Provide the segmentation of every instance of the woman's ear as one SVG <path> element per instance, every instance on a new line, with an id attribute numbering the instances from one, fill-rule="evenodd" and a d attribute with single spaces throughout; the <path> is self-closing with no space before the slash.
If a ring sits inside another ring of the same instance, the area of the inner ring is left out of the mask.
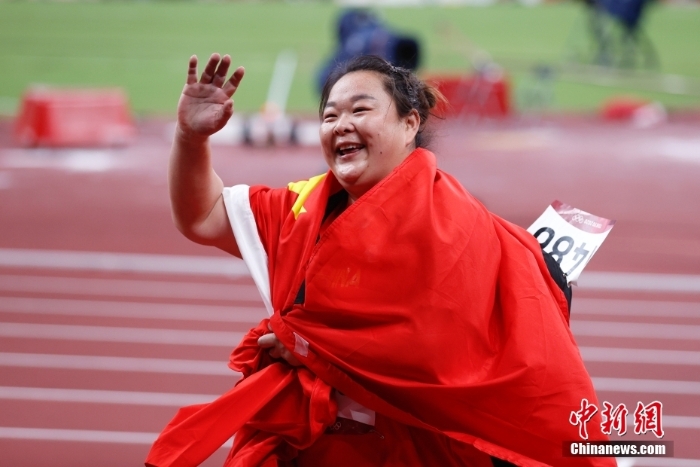
<path id="1" fill-rule="evenodd" d="M 409 114 L 405 117 L 406 133 L 406 144 L 408 145 L 414 142 L 415 138 L 420 126 L 420 117 L 418 112 L 416 109 L 412 109 Z"/>

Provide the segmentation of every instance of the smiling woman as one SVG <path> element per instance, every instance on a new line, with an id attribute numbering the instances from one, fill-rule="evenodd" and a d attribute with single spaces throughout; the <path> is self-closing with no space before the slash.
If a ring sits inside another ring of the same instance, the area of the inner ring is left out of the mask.
<path id="1" fill-rule="evenodd" d="M 584 401 L 597 404 L 595 392 L 570 331 L 566 298 L 550 275 L 537 240 L 522 229 L 490 213 L 451 176 L 437 168 L 435 156 L 424 147 L 426 121 L 441 95 L 411 74 L 376 57 L 358 57 L 334 71 L 326 83 L 320 107 L 322 149 L 330 170 L 325 174 L 279 188 L 241 185 L 226 188 L 212 168 L 208 137 L 223 126 L 234 111 L 231 99 L 245 73 L 239 66 L 227 80 L 231 59 L 213 54 L 198 78 L 196 56 L 190 59 L 187 81 L 178 104 L 178 124 L 170 160 L 170 193 L 175 224 L 189 239 L 219 248 L 245 260 L 271 316 L 248 333 L 232 353 L 229 367 L 244 374 L 240 383 L 213 403 L 182 408 L 151 448 L 146 464 L 157 467 L 198 465 L 235 434 L 227 466 L 499 466 L 615 466 L 613 458 L 562 457 L 562 442 L 579 439 L 579 425 L 587 423 L 589 441 L 605 441 L 599 413 L 576 416 Z"/>
<path id="2" fill-rule="evenodd" d="M 326 160 L 333 173 L 348 194 L 350 204 L 385 177 L 415 149 L 425 144 L 424 131 L 431 110 L 441 98 L 438 91 L 421 82 L 408 70 L 394 67 L 387 62 L 371 56 L 363 56 L 346 63 L 332 72 L 322 91 L 320 110 L 321 124 L 320 136 Z"/>
<path id="3" fill-rule="evenodd" d="M 337 82 L 330 92 L 330 99 L 323 110 L 320 134 L 326 161 L 343 188 L 349 193 L 349 202 L 353 202 L 384 178 L 410 154 L 415 147 L 414 140 L 418 127 L 418 118 L 415 110 L 402 119 L 398 114 L 390 96 L 383 89 L 380 77 L 369 71 L 360 71 L 346 75 Z"/>

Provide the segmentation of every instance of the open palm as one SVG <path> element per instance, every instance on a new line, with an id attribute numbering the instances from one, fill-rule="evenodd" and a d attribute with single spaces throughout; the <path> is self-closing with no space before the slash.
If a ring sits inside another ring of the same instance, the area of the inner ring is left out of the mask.
<path id="1" fill-rule="evenodd" d="M 231 99 L 242 79 L 244 74 L 244 67 L 238 67 L 227 81 L 226 77 L 231 63 L 230 57 L 226 54 L 222 59 L 218 53 L 211 55 L 199 80 L 197 74 L 197 57 L 193 56 L 190 58 L 186 84 L 182 92 L 178 105 L 178 124 L 182 130 L 193 135 L 208 136 L 221 129 L 226 123 L 233 113 L 233 103 Z"/>

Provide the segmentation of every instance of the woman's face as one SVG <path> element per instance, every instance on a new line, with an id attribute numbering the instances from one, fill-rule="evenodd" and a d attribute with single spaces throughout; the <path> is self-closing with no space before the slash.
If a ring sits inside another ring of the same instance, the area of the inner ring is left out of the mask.
<path id="1" fill-rule="evenodd" d="M 399 117 L 393 98 L 385 90 L 382 81 L 382 74 L 370 71 L 356 71 L 344 75 L 331 89 L 326 106 L 323 110 L 320 135 L 326 161 L 339 182 L 349 194 L 350 202 L 354 201 L 385 177 L 409 155 L 414 148 L 414 141 L 419 125 L 419 117 L 417 111 L 413 110 L 404 118 Z"/>

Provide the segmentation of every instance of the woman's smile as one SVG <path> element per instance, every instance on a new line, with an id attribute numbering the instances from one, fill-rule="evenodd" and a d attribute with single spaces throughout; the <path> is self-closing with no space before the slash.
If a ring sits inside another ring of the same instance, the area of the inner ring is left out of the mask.
<path id="1" fill-rule="evenodd" d="M 347 159 L 359 153 L 363 148 L 364 150 L 364 145 L 357 143 L 347 143 L 345 144 L 340 144 L 336 150 L 336 154 L 342 159 Z"/>

